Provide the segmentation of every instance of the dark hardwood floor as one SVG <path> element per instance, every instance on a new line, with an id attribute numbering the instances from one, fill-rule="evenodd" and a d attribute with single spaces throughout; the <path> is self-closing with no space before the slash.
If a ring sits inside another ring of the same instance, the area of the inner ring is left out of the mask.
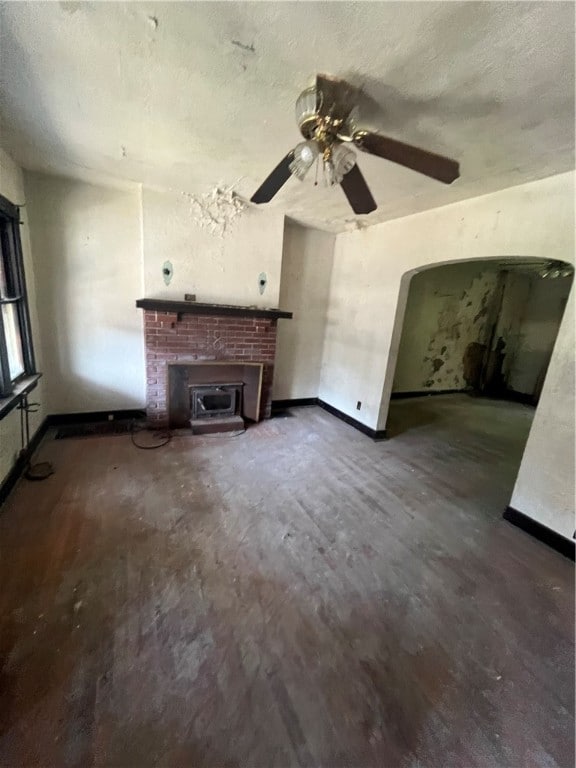
<path id="1" fill-rule="evenodd" d="M 295 766 L 413 768 L 573 767 L 574 763 L 574 578 L 572 562 L 502 520 L 533 413 L 528 406 L 455 396 L 393 402 L 389 441 L 376 443 L 317 407 L 302 408 L 254 427 L 241 437 L 176 437 L 160 451 L 138 451 L 126 435 L 45 441 L 38 458 L 54 462 L 57 474 L 43 482 L 21 481 L 0 514 L 0 653 L 0 766 L 250 768 Z"/>

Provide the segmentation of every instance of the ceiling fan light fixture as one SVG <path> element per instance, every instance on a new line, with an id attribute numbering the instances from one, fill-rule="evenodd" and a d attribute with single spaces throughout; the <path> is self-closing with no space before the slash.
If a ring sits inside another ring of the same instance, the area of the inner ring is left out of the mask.
<path id="1" fill-rule="evenodd" d="M 329 187 L 341 183 L 344 177 L 354 166 L 356 162 L 356 155 L 354 151 L 346 146 L 336 144 L 332 146 L 323 161 L 323 177 L 324 185 Z"/>
<path id="2" fill-rule="evenodd" d="M 304 90 L 299 96 L 296 102 L 295 110 L 296 122 L 302 134 L 309 139 L 311 138 L 318 122 L 318 115 L 323 99 L 322 94 L 315 85 Z"/>
<path id="3" fill-rule="evenodd" d="M 303 180 L 309 170 L 315 162 L 319 152 L 316 143 L 312 141 L 308 141 L 299 143 L 294 150 L 294 157 L 289 166 L 290 173 L 300 180 Z"/>
<path id="4" fill-rule="evenodd" d="M 316 186 L 318 179 L 318 171 L 322 171 L 325 186 L 340 184 L 354 212 L 363 215 L 373 212 L 377 206 L 349 144 L 365 153 L 394 163 L 446 184 L 450 184 L 460 177 L 459 163 L 452 159 L 363 128 L 358 125 L 358 104 L 362 91 L 345 81 L 334 76 L 317 74 L 315 85 L 303 90 L 296 101 L 295 117 L 304 141 L 286 154 L 251 197 L 251 201 L 259 204 L 269 202 L 287 182 L 291 175 L 302 180 L 316 161 Z M 542 276 L 551 274 L 551 270 L 543 269 Z M 320 154 L 323 164 L 320 170 Z"/>
<path id="5" fill-rule="evenodd" d="M 351 170 L 356 163 L 356 153 L 348 146 L 337 144 L 332 149 L 332 161 L 334 166 L 337 182 L 340 183 L 345 175 Z"/>

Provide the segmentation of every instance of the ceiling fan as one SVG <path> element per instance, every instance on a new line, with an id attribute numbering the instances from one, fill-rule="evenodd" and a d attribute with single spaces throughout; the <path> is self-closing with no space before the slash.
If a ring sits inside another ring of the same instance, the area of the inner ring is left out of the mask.
<path id="1" fill-rule="evenodd" d="M 384 158 L 447 184 L 451 183 L 459 177 L 459 165 L 456 161 L 373 132 L 357 128 L 359 90 L 342 79 L 318 74 L 315 85 L 304 90 L 296 101 L 296 119 L 304 140 L 284 157 L 251 198 L 251 202 L 259 204 L 269 202 L 292 175 L 302 180 L 315 163 L 319 166 L 321 161 L 324 182 L 328 187 L 340 183 L 353 211 L 358 214 L 366 214 L 375 210 L 377 205 L 356 162 L 356 155 L 349 145 L 352 144 L 361 151 Z"/>

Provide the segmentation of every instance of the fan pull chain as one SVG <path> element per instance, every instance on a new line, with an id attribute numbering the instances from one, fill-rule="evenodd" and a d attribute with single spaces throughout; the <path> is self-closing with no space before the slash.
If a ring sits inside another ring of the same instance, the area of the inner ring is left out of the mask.
<path id="1" fill-rule="evenodd" d="M 316 160 L 315 179 L 314 186 L 317 186 L 318 184 L 318 172 L 319 162 L 319 158 L 318 156 Z"/>

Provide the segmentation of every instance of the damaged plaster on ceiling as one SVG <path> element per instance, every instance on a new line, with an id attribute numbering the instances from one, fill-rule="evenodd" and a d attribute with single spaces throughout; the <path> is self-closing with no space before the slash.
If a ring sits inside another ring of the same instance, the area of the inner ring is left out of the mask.
<path id="1" fill-rule="evenodd" d="M 248 204 L 238 196 L 234 189 L 234 185 L 227 186 L 217 185 L 210 191 L 198 196 L 185 192 L 180 193 L 188 201 L 190 214 L 200 228 L 208 231 L 212 234 L 222 238 L 235 219 L 248 209 Z"/>
<path id="2" fill-rule="evenodd" d="M 220 178 L 227 184 L 241 177 L 237 193 L 246 200 L 300 137 L 294 118 L 294 101 L 319 71 L 342 77 L 363 89 L 364 126 L 461 161 L 461 179 L 449 187 L 383 160 L 358 153 L 358 161 L 379 206 L 377 211 L 364 218 L 355 218 L 340 188 L 313 187 L 313 179 L 289 180 L 269 206 L 304 224 L 334 231 L 361 227 L 568 170 L 574 167 L 574 4 L 557 2 L 213 3 L 0 3 L 1 142 L 25 168 L 114 183 L 136 183 L 184 192 L 200 201 Z"/>

